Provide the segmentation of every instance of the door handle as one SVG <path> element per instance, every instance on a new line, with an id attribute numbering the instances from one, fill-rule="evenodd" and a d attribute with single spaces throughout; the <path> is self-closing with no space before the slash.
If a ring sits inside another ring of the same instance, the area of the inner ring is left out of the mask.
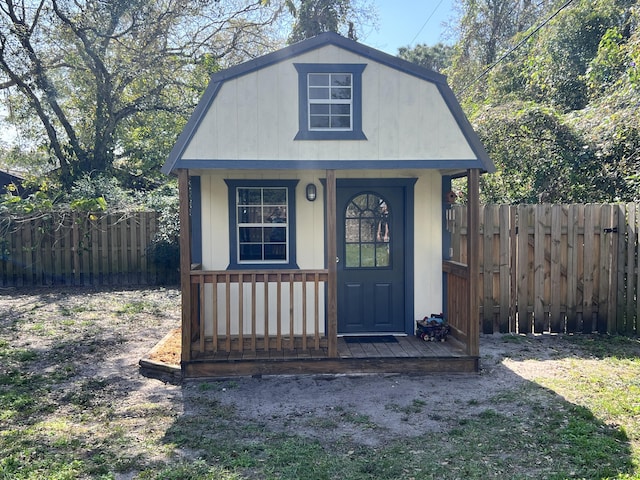
<path id="1" fill-rule="evenodd" d="M 339 263 L 340 259 L 339 261 L 339 257 L 336 256 L 336 263 Z"/>

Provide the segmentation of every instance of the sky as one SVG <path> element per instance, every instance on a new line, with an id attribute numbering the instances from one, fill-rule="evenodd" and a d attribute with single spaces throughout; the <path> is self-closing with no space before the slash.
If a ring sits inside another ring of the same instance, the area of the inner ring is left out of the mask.
<path id="1" fill-rule="evenodd" d="M 372 3 L 377 7 L 378 19 L 378 31 L 374 30 L 358 33 L 358 42 L 393 55 L 397 55 L 398 48 L 406 46 L 414 46 L 418 44 L 425 44 L 432 46 L 440 42 L 450 44 L 454 42 L 445 35 L 445 29 L 442 24 L 452 18 L 455 14 L 454 7 L 455 0 L 373 0 Z"/>

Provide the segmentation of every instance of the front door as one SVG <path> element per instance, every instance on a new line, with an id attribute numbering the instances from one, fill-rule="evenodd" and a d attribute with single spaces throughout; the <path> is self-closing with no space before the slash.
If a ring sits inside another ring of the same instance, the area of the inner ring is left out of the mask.
<path id="1" fill-rule="evenodd" d="M 385 185 L 381 183 L 369 186 L 337 186 L 337 240 L 338 262 L 337 266 L 338 286 L 338 334 L 349 334 L 403 333 L 405 329 L 405 298 L 404 285 L 405 263 L 404 248 L 405 236 L 405 204 L 403 187 Z"/>

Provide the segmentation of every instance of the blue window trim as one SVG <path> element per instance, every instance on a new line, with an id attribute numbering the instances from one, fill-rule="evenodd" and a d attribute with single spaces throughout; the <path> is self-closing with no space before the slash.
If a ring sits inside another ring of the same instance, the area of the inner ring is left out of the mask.
<path id="1" fill-rule="evenodd" d="M 293 140 L 367 140 L 362 130 L 362 74 L 367 64 L 311 64 L 293 63 L 298 73 L 299 117 L 299 131 Z M 352 105 L 352 130 L 346 131 L 333 131 L 329 130 L 322 131 L 308 130 L 308 98 L 307 79 L 309 73 L 351 73 L 353 78 Z"/>
<path id="2" fill-rule="evenodd" d="M 299 180 L 247 180 L 225 179 L 228 189 L 229 221 L 230 249 L 230 260 L 227 270 L 236 270 L 259 269 L 263 270 L 282 269 L 299 269 L 296 260 L 296 235 L 295 190 Z M 284 187 L 288 189 L 289 247 L 289 261 L 286 263 L 273 263 L 262 262 L 252 263 L 238 263 L 237 238 L 237 220 L 236 189 L 239 187 Z"/>

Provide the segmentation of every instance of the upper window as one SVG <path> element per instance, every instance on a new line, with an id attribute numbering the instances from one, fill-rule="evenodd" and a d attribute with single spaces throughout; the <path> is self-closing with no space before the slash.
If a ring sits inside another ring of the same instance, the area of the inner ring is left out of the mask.
<path id="1" fill-rule="evenodd" d="M 308 92 L 309 130 L 352 130 L 352 114 L 353 100 L 352 75 L 347 73 L 309 73 L 308 78 Z"/>
<path id="2" fill-rule="evenodd" d="M 292 225 L 295 209 L 295 186 L 298 180 L 280 181 L 250 181 L 226 180 L 229 187 L 230 221 L 230 243 L 231 249 L 230 268 L 263 268 L 267 266 L 274 268 L 297 268 L 295 261 L 295 230 Z"/>
<path id="3" fill-rule="evenodd" d="M 366 139 L 362 129 L 362 72 L 366 65 L 360 64 L 295 64 L 299 77 L 299 130 L 295 140 L 362 140 Z"/>

